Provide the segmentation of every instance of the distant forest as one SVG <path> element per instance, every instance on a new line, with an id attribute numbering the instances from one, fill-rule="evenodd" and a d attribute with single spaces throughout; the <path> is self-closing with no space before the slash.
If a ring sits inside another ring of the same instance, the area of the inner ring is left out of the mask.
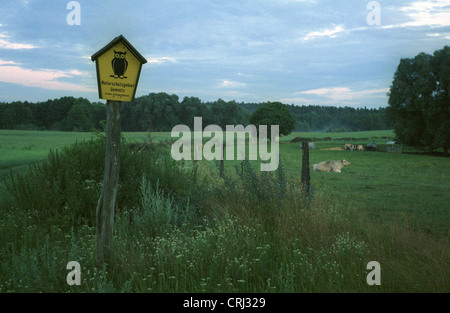
<path id="1" fill-rule="evenodd" d="M 263 103 L 241 103 L 219 99 L 213 102 L 204 102 L 196 97 L 184 97 L 181 102 L 177 95 L 170 95 L 166 93 L 152 93 L 137 98 L 133 101 L 122 105 L 122 131 L 171 131 L 174 125 L 183 124 L 192 128 L 194 115 L 203 117 L 203 125 L 216 124 L 225 129 L 225 125 L 248 125 L 251 114 Z M 24 102 L 0 103 L 0 129 L 45 130 L 74 131 L 82 131 L 103 130 L 106 115 L 105 104 L 100 102 L 91 102 L 85 98 L 64 97 L 36 103 Z M 295 131 L 304 131 L 335 132 L 392 129 L 384 108 L 374 109 L 342 107 L 316 106 L 296 106 L 291 104 L 287 106 L 296 120 Z"/>

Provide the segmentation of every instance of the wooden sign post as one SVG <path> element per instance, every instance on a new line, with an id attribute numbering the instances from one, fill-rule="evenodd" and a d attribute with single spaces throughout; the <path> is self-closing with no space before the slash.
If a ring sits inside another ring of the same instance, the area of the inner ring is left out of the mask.
<path id="1" fill-rule="evenodd" d="M 99 51 L 91 56 L 91 60 L 96 62 L 97 78 L 100 98 L 107 100 L 107 111 L 106 146 L 104 176 L 102 191 L 97 204 L 96 213 L 97 241 L 96 261 L 98 268 L 110 263 L 112 252 L 114 215 L 118 185 L 120 162 L 121 114 L 120 115 L 122 101 L 131 101 L 134 99 L 142 64 L 148 62 L 121 34 Z"/>

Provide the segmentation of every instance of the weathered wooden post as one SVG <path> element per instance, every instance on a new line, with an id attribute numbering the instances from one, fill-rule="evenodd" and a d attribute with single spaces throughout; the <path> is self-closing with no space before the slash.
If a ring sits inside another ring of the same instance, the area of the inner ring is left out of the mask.
<path id="1" fill-rule="evenodd" d="M 120 164 L 120 148 L 121 126 L 121 117 L 120 113 L 121 105 L 121 101 L 113 101 L 107 100 L 107 128 L 105 161 L 103 187 L 97 206 L 96 211 L 97 237 L 97 252 L 96 257 L 97 261 L 97 265 L 101 267 L 105 263 L 109 263 L 112 252 L 113 227 L 115 206 L 118 184 Z"/>
<path id="2" fill-rule="evenodd" d="M 309 143 L 303 140 L 302 145 L 302 179 L 301 177 L 302 186 L 303 190 L 309 193 L 310 183 L 310 178 L 309 157 Z"/>
<path id="3" fill-rule="evenodd" d="M 118 185 L 120 165 L 121 113 L 120 115 L 122 101 L 130 102 L 134 99 L 142 65 L 148 61 L 121 35 L 114 39 L 107 45 L 96 53 L 90 57 L 96 64 L 99 98 L 107 100 L 107 113 L 106 146 L 103 186 L 97 205 L 96 212 L 97 240 L 96 262 L 98 267 L 102 267 L 105 264 L 109 264 L 112 256 L 114 215 Z"/>
<path id="4" fill-rule="evenodd" d="M 221 155 L 222 157 L 220 161 L 220 165 L 219 169 L 220 177 L 223 178 L 224 178 L 224 170 L 225 172 L 224 164 L 225 150 L 225 146 L 226 146 L 224 142 L 222 145 L 222 152 L 221 150 L 222 155 Z"/>

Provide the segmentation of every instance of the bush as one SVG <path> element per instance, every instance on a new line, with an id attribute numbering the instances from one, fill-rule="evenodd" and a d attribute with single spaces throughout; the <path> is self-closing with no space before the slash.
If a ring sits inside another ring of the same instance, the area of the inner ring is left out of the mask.
<path id="1" fill-rule="evenodd" d="M 53 224 L 66 225 L 95 225 L 95 211 L 102 187 L 106 138 L 102 135 L 98 135 L 96 139 L 76 143 L 57 151 L 51 151 L 46 159 L 41 163 L 30 165 L 29 170 L 15 175 L 11 174 L 5 183 L 11 196 L 7 204 L 10 207 L 15 207 L 30 213 L 39 225 L 48 226 Z M 196 178 L 196 174 L 193 168 L 189 169 L 183 168 L 171 158 L 168 152 L 168 145 L 163 143 L 151 144 L 141 151 L 136 151 L 122 138 L 119 180 L 117 199 L 117 209 L 122 210 L 126 208 L 133 209 L 141 205 L 140 189 L 143 176 L 147 177 L 154 190 L 158 182 L 157 192 L 172 195 L 174 204 L 183 205 L 189 202 L 191 207 L 201 207 L 201 203 L 194 200 L 201 200 L 202 189 Z"/>
<path id="2" fill-rule="evenodd" d="M 225 175 L 224 180 L 224 186 L 218 186 L 216 199 L 220 199 L 223 207 L 228 207 L 228 209 L 239 217 L 245 219 L 254 218 L 268 230 L 275 231 L 286 216 L 296 215 L 300 212 L 308 208 L 310 199 L 302 190 L 299 183 L 292 179 L 288 179 L 282 162 L 280 162 L 278 169 L 272 172 L 255 172 L 248 160 L 244 160 L 242 165 L 236 167 L 236 175 Z"/>
<path id="3" fill-rule="evenodd" d="M 176 226 L 180 226 L 190 224 L 194 216 L 188 204 L 183 208 L 178 207 L 173 201 L 173 196 L 165 196 L 159 186 L 159 181 L 156 185 L 156 188 L 152 188 L 151 182 L 147 180 L 143 177 L 140 190 L 141 196 L 141 207 L 133 212 L 133 217 L 132 222 L 133 228 L 153 237 L 158 236 L 163 236 L 165 232 Z"/>
<path id="4" fill-rule="evenodd" d="M 28 171 L 14 175 L 10 173 L 10 179 L 6 181 L 6 185 L 12 197 L 12 201 L 10 205 L 26 211 L 30 211 L 39 224 L 44 225 L 56 222 L 64 224 L 92 224 L 95 220 L 95 209 L 101 187 L 101 182 L 104 153 L 104 146 L 102 140 L 92 140 L 85 142 L 77 143 L 60 151 L 51 151 L 46 159 L 41 163 L 30 165 Z"/>

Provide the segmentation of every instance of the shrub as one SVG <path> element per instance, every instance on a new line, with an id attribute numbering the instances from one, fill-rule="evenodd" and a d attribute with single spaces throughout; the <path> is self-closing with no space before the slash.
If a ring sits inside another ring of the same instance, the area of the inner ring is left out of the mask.
<path id="1" fill-rule="evenodd" d="M 141 207 L 133 212 L 132 226 L 137 230 L 153 237 L 156 236 L 161 236 L 173 226 L 180 226 L 184 224 L 190 224 L 193 218 L 193 212 L 191 211 L 188 202 L 185 208 L 178 207 L 173 201 L 173 196 L 165 196 L 159 186 L 159 182 L 156 183 L 156 188 L 152 188 L 151 182 L 142 177 L 141 189 L 140 187 L 141 199 Z"/>
<path id="2" fill-rule="evenodd" d="M 78 142 L 71 146 L 64 148 L 60 151 L 51 151 L 47 159 L 40 163 L 30 165 L 28 171 L 14 175 L 11 171 L 10 178 L 5 182 L 12 197 L 11 205 L 23 210 L 30 211 L 35 219 L 42 225 L 56 223 L 69 224 L 92 223 L 95 219 L 95 209 L 101 187 L 101 182 L 104 153 L 102 147 L 102 140 L 92 140 L 84 142 Z"/>
<path id="3" fill-rule="evenodd" d="M 44 227 L 55 224 L 66 225 L 95 225 L 95 209 L 102 189 L 105 148 L 106 143 L 104 135 L 99 135 L 94 139 L 75 143 L 60 150 L 51 151 L 48 156 L 43 162 L 30 165 L 28 171 L 16 174 L 11 173 L 5 183 L 11 196 L 6 205 L 30 212 L 36 222 Z M 173 160 L 168 152 L 168 145 L 161 143 L 153 143 L 141 151 L 136 151 L 122 138 L 119 180 L 117 199 L 117 207 L 119 211 L 128 208 L 133 209 L 140 206 L 140 189 L 143 176 L 148 177 L 154 190 L 158 182 L 158 192 L 171 195 L 174 203 L 181 206 L 189 202 L 191 207 L 201 208 L 202 192 L 201 184 L 197 180 L 194 169 L 182 168 L 179 163 Z"/>
<path id="4" fill-rule="evenodd" d="M 242 163 L 242 167 L 236 167 L 236 175 L 224 175 L 224 186 L 218 185 L 216 191 L 218 200 L 219 198 L 223 207 L 227 207 L 232 213 L 244 219 L 255 218 L 267 229 L 273 231 L 280 227 L 279 223 L 283 223 L 282 220 L 288 216 L 297 215 L 302 211 L 308 208 L 310 198 L 305 195 L 300 186 L 300 184 L 293 179 L 288 179 L 282 162 L 280 162 L 278 169 L 272 172 L 255 172 L 248 160 L 246 160 Z"/>

